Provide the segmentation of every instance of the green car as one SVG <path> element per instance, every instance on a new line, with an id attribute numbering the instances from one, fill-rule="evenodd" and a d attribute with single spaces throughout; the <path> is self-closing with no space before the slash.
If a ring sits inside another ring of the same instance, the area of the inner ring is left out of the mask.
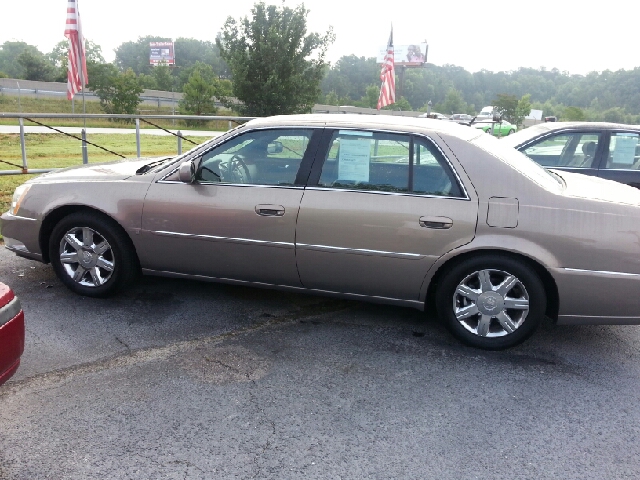
<path id="1" fill-rule="evenodd" d="M 517 127 L 516 126 L 504 120 L 500 123 L 495 123 L 493 129 L 493 134 L 500 137 L 509 135 L 517 131 Z M 480 121 L 472 124 L 473 127 L 481 129 L 486 133 L 491 133 L 492 122 L 488 121 Z"/>

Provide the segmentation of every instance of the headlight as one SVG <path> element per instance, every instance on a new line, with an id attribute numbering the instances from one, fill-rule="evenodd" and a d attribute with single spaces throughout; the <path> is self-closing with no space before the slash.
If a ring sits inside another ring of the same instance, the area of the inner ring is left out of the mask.
<path id="1" fill-rule="evenodd" d="M 16 215 L 19 210 L 21 204 L 28 192 L 31 187 L 31 184 L 24 184 L 18 187 L 17 187 L 14 193 L 12 200 L 11 207 L 9 213 L 12 215 Z"/>

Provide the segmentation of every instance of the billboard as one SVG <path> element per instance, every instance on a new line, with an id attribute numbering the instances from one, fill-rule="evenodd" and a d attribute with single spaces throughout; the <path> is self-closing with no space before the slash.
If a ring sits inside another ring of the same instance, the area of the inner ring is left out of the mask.
<path id="1" fill-rule="evenodd" d="M 398 45 L 394 46 L 394 63 L 398 66 L 422 66 L 427 60 L 428 45 L 424 42 L 419 44 L 407 45 Z M 380 47 L 377 59 L 377 63 L 382 64 L 388 47 Z"/>
<path id="2" fill-rule="evenodd" d="M 168 65 L 175 65 L 174 42 L 150 42 L 150 64 L 153 65 L 165 64 Z"/>

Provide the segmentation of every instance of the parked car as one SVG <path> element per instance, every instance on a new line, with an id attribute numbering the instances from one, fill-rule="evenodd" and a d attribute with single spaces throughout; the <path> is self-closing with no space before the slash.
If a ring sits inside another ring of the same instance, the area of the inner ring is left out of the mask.
<path id="1" fill-rule="evenodd" d="M 456 122 L 465 124 L 469 124 L 474 118 L 473 116 L 466 114 L 453 114 L 450 118 L 450 120 L 452 120 Z"/>
<path id="2" fill-rule="evenodd" d="M 609 123 L 571 122 L 556 122 L 539 124 L 523 130 L 502 141 L 506 144 L 519 150 L 544 167 L 586 174 L 616 181 L 640 188 L 640 126 Z"/>
<path id="3" fill-rule="evenodd" d="M 516 132 L 517 127 L 505 120 L 497 123 L 487 120 L 481 120 L 483 121 L 478 121 L 471 124 L 472 127 L 480 129 L 486 133 L 491 133 L 493 128 L 493 134 L 500 137 L 507 136 L 512 134 Z"/>
<path id="4" fill-rule="evenodd" d="M 419 114 L 419 118 L 426 118 L 442 120 L 450 120 L 448 119 L 450 118 L 445 115 L 438 112 L 432 112 L 428 113 L 424 113 L 420 115 Z"/>
<path id="5" fill-rule="evenodd" d="M 20 359 L 24 349 L 25 328 L 24 321 L 24 314 L 18 299 L 7 285 L 0 283 L 0 385 L 6 382 L 16 371 L 20 364 Z"/>
<path id="6" fill-rule="evenodd" d="M 51 263 L 61 282 L 79 295 L 106 297 L 131 282 L 139 270 L 146 274 L 257 286 L 407 306 L 422 310 L 434 304 L 440 317 L 457 338 L 478 348 L 497 349 L 513 346 L 531 335 L 546 314 L 561 324 L 640 324 L 637 295 L 640 290 L 640 191 L 609 181 L 566 172 L 549 172 L 498 139 L 457 123 L 404 117 L 347 115 L 301 115 L 255 119 L 182 155 L 158 159 L 141 159 L 72 168 L 34 178 L 16 189 L 11 210 L 2 216 L 2 232 L 7 248 L 24 257 Z"/>

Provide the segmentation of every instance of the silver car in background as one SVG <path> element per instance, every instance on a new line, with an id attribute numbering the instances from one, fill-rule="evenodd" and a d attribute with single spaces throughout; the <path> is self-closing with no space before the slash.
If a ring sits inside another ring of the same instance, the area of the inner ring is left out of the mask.
<path id="1" fill-rule="evenodd" d="M 450 122 L 386 116 L 330 115 L 302 115 L 257 119 L 197 147 L 181 156 L 161 159 L 141 159 L 66 169 L 33 179 L 16 190 L 11 210 L 1 217 L 6 246 L 20 256 L 51 263 L 61 282 L 80 295 L 107 296 L 131 282 L 138 273 L 267 287 L 407 306 L 422 310 L 434 304 L 451 333 L 467 344 L 486 349 L 508 348 L 526 339 L 546 315 L 561 324 L 640 324 L 640 191 L 614 182 L 566 172 L 547 171 L 523 155 L 483 132 Z"/>

